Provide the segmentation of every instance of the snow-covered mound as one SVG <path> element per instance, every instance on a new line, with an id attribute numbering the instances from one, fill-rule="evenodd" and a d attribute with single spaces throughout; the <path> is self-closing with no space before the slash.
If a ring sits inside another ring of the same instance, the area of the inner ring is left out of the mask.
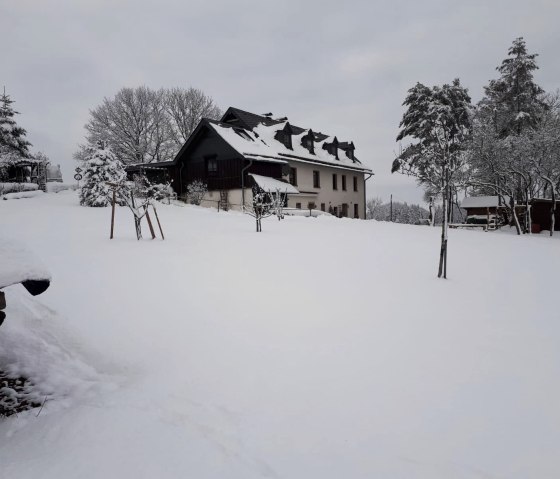
<path id="1" fill-rule="evenodd" d="M 23 191 L 19 192 L 9 193 L 2 195 L 2 199 L 5 200 L 21 199 L 28 198 L 32 198 L 40 196 L 42 196 L 44 192 L 40 190 L 36 190 L 32 191 Z"/>
<path id="2" fill-rule="evenodd" d="M 28 249 L 24 245 L 22 241 L 17 241 L 0 234 L 0 290 L 8 286 L 15 284 L 22 283 L 26 284 L 32 282 L 38 288 L 28 288 L 32 294 L 40 294 L 48 287 L 51 276 L 41 260 Z"/>
<path id="3" fill-rule="evenodd" d="M 12 294 L 6 323 L 0 329 L 0 363 L 33 381 L 48 399 L 39 417 L 35 409 L 0 422 L 0 476 L 12 478 L 291 478 L 556 478 L 558 473 L 560 449 L 560 324 L 554 282 L 560 268 L 559 240 L 541 235 L 518 237 L 500 232 L 450 231 L 448 281 L 436 279 L 439 239 L 438 229 L 328 217 L 267 219 L 257 235 L 251 217 L 195 207 L 159 206 L 158 211 L 166 239 L 136 241 L 132 218 L 126 209 L 118 208 L 114 240 L 109 240 L 110 208 L 79 208 L 76 193 L 0 203 L 2 225 L 45 259 L 57 281 L 40 297 L 32 299 L 18 285 L 5 289 Z"/>

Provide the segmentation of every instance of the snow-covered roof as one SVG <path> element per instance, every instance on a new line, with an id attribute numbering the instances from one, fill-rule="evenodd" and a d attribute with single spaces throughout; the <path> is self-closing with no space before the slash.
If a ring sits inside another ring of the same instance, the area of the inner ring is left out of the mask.
<path id="1" fill-rule="evenodd" d="M 252 176 L 255 181 L 258 185 L 261 188 L 265 191 L 274 193 L 279 190 L 281 193 L 294 194 L 298 194 L 299 192 L 294 186 L 289 183 L 277 180 L 273 178 L 254 174 L 249 174 L 249 176 Z"/>
<path id="2" fill-rule="evenodd" d="M 474 197 L 467 197 L 462 200 L 461 205 L 462 208 L 479 208 L 505 206 L 503 203 L 501 204 L 498 196 L 478 196 Z M 509 201 L 509 197 L 505 197 L 505 202 Z"/>
<path id="3" fill-rule="evenodd" d="M 41 261 L 19 242 L 0 236 L 0 290 L 11 285 L 22 283 L 30 293 L 34 295 L 39 294 L 48 288 L 51 276 Z"/>
<path id="4" fill-rule="evenodd" d="M 212 122 L 209 122 L 210 127 L 216 131 L 227 143 L 239 153 L 245 156 L 251 156 L 258 157 L 258 161 L 287 164 L 287 160 L 283 160 L 279 158 L 275 158 L 275 152 L 265 143 L 249 130 L 224 125 Z"/>
<path id="5" fill-rule="evenodd" d="M 369 168 L 363 165 L 356 159 L 347 158 L 345 149 L 338 148 L 338 159 L 326 150 L 322 145 L 333 143 L 334 137 L 314 133 L 314 153 L 310 153 L 308 149 L 302 145 L 302 138 L 311 131 L 296 127 L 292 127 L 293 132 L 300 132 L 292 135 L 292 148 L 287 148 L 282 142 L 275 138 L 277 131 L 285 129 L 287 121 L 271 123 L 267 121 L 260 122 L 252 130 L 220 122 L 210 121 L 207 123 L 226 141 L 237 151 L 247 157 L 264 161 L 275 162 L 300 161 L 314 163 L 320 163 L 348 169 L 371 172 Z"/>

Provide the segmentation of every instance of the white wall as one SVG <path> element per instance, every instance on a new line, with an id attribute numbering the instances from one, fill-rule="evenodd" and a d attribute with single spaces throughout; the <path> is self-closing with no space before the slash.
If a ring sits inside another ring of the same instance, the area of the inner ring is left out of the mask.
<path id="1" fill-rule="evenodd" d="M 345 203 L 348 205 L 348 217 L 354 218 L 354 205 L 358 204 L 358 210 L 359 218 L 365 219 L 364 202 L 364 192 L 365 188 L 364 173 L 345 170 L 338 168 L 289 160 L 290 166 L 297 169 L 297 188 L 302 194 L 289 196 L 288 206 L 295 208 L 297 203 L 301 203 L 301 209 L 307 209 L 309 202 L 314 202 L 317 209 L 321 209 L 321 204 L 325 203 L 325 209 L 328 213 L 330 207 L 337 207 L 340 216 L 341 205 Z M 320 171 L 320 188 L 313 187 L 313 171 Z M 358 179 L 358 190 L 354 192 L 353 185 L 353 178 L 355 175 Z M 333 182 L 332 178 L 333 174 L 337 174 L 337 190 L 333 190 Z M 346 175 L 346 192 L 342 188 L 342 176 Z M 285 179 L 289 179 L 286 175 Z"/>

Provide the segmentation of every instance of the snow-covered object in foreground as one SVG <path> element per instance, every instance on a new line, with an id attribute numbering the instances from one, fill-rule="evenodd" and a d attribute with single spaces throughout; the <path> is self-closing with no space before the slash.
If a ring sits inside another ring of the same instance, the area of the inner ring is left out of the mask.
<path id="1" fill-rule="evenodd" d="M 0 236 L 0 289 L 16 284 L 20 283 L 33 295 L 37 295 L 42 293 L 49 287 L 51 278 L 50 274 L 41 261 L 26 248 L 19 243 L 9 239 Z"/>

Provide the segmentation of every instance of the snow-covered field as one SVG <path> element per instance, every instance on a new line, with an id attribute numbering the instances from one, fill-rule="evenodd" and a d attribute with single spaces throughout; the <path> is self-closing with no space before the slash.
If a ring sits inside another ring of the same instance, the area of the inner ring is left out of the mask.
<path id="1" fill-rule="evenodd" d="M 0 329 L 0 367 L 29 376 L 49 399 L 37 418 L 37 409 L 0 421 L 0 478 L 8 478 L 320 478 L 431 478 L 557 478 L 560 470 L 560 314 L 557 292 L 560 263 L 560 238 L 518 237 L 502 232 L 450 231 L 449 281 L 436 280 L 439 230 L 434 228 L 337 219 L 331 217 L 267 219 L 258 235 L 251 217 L 194 207 L 160 206 L 158 210 L 167 239 L 136 241 L 129 211 L 117 210 L 116 239 L 108 240 L 110 209 L 79 208 L 75 191 L 15 201 L 0 202 L 0 228 L 38 254 L 53 274 L 52 286 L 41 296 L 32 299 L 20 285 L 7 288 L 7 319 Z"/>

